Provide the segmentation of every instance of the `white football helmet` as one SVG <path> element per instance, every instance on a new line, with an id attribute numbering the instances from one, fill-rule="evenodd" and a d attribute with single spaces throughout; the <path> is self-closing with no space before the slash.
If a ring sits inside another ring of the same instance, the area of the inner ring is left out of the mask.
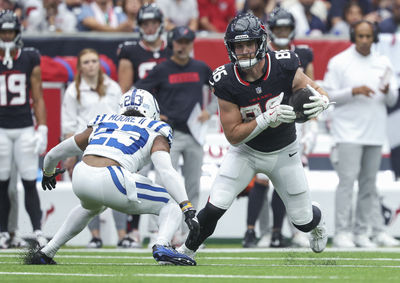
<path id="1" fill-rule="evenodd" d="M 132 88 L 121 97 L 120 104 L 120 112 L 122 115 L 125 111 L 133 109 L 139 112 L 145 116 L 154 120 L 160 120 L 160 110 L 158 104 L 156 100 L 151 93 L 145 90 L 141 89 Z"/>

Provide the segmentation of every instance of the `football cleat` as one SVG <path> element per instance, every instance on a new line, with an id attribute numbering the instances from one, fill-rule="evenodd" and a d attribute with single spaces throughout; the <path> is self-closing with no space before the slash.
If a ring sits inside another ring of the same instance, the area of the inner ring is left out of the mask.
<path id="1" fill-rule="evenodd" d="M 103 245 L 102 240 L 98 238 L 94 237 L 93 237 L 87 245 L 87 248 L 101 248 Z"/>
<path id="2" fill-rule="evenodd" d="M 152 247 L 154 260 L 155 259 L 159 264 L 165 264 L 165 265 L 169 264 L 178 265 L 190 266 L 194 266 L 196 265 L 196 261 L 190 257 L 184 254 L 178 252 L 173 248 L 169 246 L 165 246 L 156 244 Z"/>
<path id="3" fill-rule="evenodd" d="M 322 211 L 321 212 L 321 217 L 320 221 L 316 227 L 310 232 L 309 239 L 311 249 L 316 253 L 318 253 L 322 252 L 325 248 L 327 243 L 328 237 L 326 229 L 326 226 L 324 218 Z M 320 206 L 318 203 L 314 202 L 313 201 L 312 205 L 318 207 L 320 210 Z"/>
<path id="4" fill-rule="evenodd" d="M 31 265 L 53 265 L 57 264 L 53 259 L 49 257 L 40 250 L 39 250 L 37 245 L 31 245 L 27 251 L 25 255 L 24 253 L 23 260 L 24 264 Z"/>
<path id="5" fill-rule="evenodd" d="M 255 248 L 257 243 L 257 240 L 256 235 L 254 229 L 248 229 L 245 234 L 244 238 L 242 242 L 242 246 L 245 248 Z"/>
<path id="6" fill-rule="evenodd" d="M 117 247 L 120 248 L 141 248 L 141 244 L 135 241 L 135 240 L 128 236 L 126 236 L 118 242 Z"/>

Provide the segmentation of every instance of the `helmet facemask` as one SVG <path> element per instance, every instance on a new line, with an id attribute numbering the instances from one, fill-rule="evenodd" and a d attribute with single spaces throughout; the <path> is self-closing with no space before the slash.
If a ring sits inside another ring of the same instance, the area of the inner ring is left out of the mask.
<path id="1" fill-rule="evenodd" d="M 5 53 L 2 63 L 9 69 L 13 69 L 13 59 L 11 56 L 11 51 L 14 49 L 22 48 L 23 44 L 21 36 L 21 27 L 18 19 L 14 12 L 9 10 L 4 10 L 6 11 L 1 11 L 0 16 L 0 30 L 5 31 L 15 31 L 15 35 L 13 40 L 5 42 L 0 38 L 0 49 L 3 49 Z"/>

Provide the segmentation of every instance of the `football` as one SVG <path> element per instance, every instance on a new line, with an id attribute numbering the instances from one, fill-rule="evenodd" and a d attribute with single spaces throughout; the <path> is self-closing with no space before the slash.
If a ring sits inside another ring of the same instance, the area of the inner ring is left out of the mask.
<path id="1" fill-rule="evenodd" d="M 309 97 L 313 95 L 311 91 L 307 88 L 303 88 L 298 90 L 291 95 L 289 99 L 289 105 L 293 107 L 296 115 L 296 119 L 295 122 L 299 123 L 303 123 L 307 121 L 308 120 L 308 116 L 304 114 L 304 110 L 303 106 L 304 104 L 314 102 L 309 99 Z"/>

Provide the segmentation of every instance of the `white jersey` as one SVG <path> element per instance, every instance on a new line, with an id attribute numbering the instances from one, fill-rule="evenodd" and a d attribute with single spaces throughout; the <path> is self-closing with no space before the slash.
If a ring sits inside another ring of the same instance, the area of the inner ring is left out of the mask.
<path id="1" fill-rule="evenodd" d="M 93 127 L 93 131 L 89 139 L 89 143 L 83 155 L 96 155 L 106 157 L 116 161 L 124 168 L 130 172 L 135 173 L 145 165 L 151 161 L 150 156 L 151 150 L 154 140 L 158 135 L 162 135 L 166 137 L 170 145 L 172 140 L 172 129 L 167 123 L 143 117 L 128 116 L 113 114 L 98 115 L 93 121 L 89 122 L 88 127 Z"/>

